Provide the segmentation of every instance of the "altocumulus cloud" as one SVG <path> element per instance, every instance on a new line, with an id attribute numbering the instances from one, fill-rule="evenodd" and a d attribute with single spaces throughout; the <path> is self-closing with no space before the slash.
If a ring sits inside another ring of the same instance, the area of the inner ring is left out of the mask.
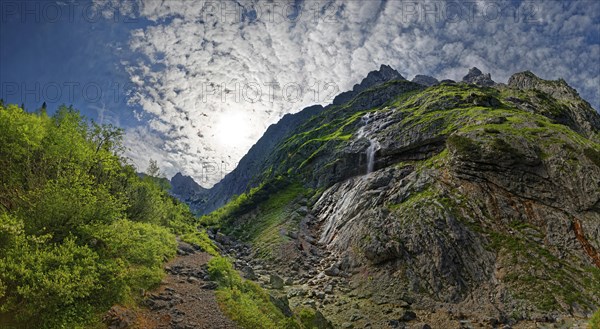
<path id="1" fill-rule="evenodd" d="M 293 2 L 223 1 L 134 1 L 113 0 L 96 2 L 98 9 L 121 8 L 129 15 L 138 15 L 150 21 L 149 26 L 131 32 L 129 46 L 138 57 L 122 61 L 136 90 L 128 101 L 142 106 L 138 116 L 144 124 L 127 131 L 126 143 L 133 151 L 130 155 L 142 169 L 151 157 L 157 159 L 168 176 L 180 171 L 191 176 L 207 187 L 215 183 L 228 172 L 267 128 L 284 114 L 296 112 L 308 105 L 328 103 L 336 93 L 349 89 L 369 72 L 387 63 L 409 79 L 418 73 L 459 80 L 472 65 L 491 73 L 496 82 L 505 82 L 512 73 L 529 69 L 545 79 L 563 78 L 577 89 L 597 109 L 600 102 L 600 2 L 592 1 L 472 1 L 298 1 Z"/>

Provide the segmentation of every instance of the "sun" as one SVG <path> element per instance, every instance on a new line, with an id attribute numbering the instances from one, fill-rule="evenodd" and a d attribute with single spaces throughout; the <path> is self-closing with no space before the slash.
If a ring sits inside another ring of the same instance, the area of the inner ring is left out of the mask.
<path id="1" fill-rule="evenodd" d="M 215 136 L 219 145 L 229 148 L 245 148 L 249 142 L 252 129 L 250 118 L 245 113 L 238 111 L 222 113 L 217 122 Z"/>

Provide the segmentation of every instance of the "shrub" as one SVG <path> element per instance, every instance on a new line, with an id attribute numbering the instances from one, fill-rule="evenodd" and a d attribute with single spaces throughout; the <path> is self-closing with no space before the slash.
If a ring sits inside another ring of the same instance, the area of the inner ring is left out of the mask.
<path id="1" fill-rule="evenodd" d="M 91 234 L 101 247 L 100 252 L 104 257 L 112 259 L 120 258 L 129 268 L 126 274 L 126 282 L 133 288 L 146 288 L 159 283 L 163 275 L 162 264 L 165 260 L 175 256 L 177 244 L 174 235 L 165 228 L 147 223 L 132 222 L 127 220 L 119 220 L 110 225 L 93 228 Z"/>
<path id="2" fill-rule="evenodd" d="M 297 321 L 293 318 L 287 318 L 270 300 L 268 293 L 255 283 L 247 280 L 243 280 L 235 270 L 230 261 L 223 257 L 213 257 L 208 264 L 208 269 L 210 277 L 218 283 L 219 287 L 216 293 L 217 299 L 221 308 L 227 316 L 245 328 L 301 328 Z"/>
<path id="3" fill-rule="evenodd" d="M 230 261 L 223 257 L 213 257 L 208 263 L 208 272 L 211 279 L 217 282 L 220 286 L 232 288 L 237 287 L 241 285 L 241 279 L 238 274 L 233 267 Z"/>
<path id="4" fill-rule="evenodd" d="M 162 262 L 175 255 L 177 245 L 174 234 L 191 233 L 195 231 L 196 222 L 188 208 L 167 194 L 165 180 L 151 177 L 140 178 L 126 160 L 120 156 L 122 130 L 109 126 L 100 126 L 86 121 L 76 110 L 62 106 L 51 118 L 45 114 L 28 113 L 15 106 L 5 107 L 0 103 L 0 325 L 21 328 L 75 328 L 99 321 L 99 315 L 116 303 L 132 302 L 133 291 L 141 288 L 148 289 L 160 281 L 163 275 Z M 205 236 L 199 235 L 199 240 L 205 242 Z"/>
<path id="5" fill-rule="evenodd" d="M 219 254 L 216 247 L 209 237 L 205 230 L 197 231 L 184 234 L 180 238 L 185 242 L 195 245 L 199 247 L 204 251 L 208 253 L 213 256 L 218 256 Z"/>
<path id="6" fill-rule="evenodd" d="M 62 243 L 48 243 L 49 237 L 40 238 L 28 237 L 21 231 L 14 238 L 11 248 L 4 248 L 4 254 L 0 259 L 0 279 L 3 297 L 0 311 L 9 314 L 26 327 L 48 328 L 67 327 L 88 321 L 94 309 L 92 303 L 95 293 L 102 288 L 98 266 L 98 255 L 88 247 L 77 245 L 76 240 L 70 237 L 65 239 Z"/>

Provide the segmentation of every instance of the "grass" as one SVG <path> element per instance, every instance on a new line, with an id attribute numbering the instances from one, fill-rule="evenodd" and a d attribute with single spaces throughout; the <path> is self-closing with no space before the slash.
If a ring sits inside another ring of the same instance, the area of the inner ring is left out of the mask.
<path id="1" fill-rule="evenodd" d="M 297 227 L 299 218 L 292 215 L 297 205 L 294 201 L 302 197 L 308 197 L 311 191 L 296 183 L 292 183 L 281 177 L 256 187 L 247 193 L 234 198 L 226 205 L 210 214 L 203 216 L 200 221 L 203 226 L 221 227 L 224 233 L 233 235 L 240 239 L 251 243 L 260 256 L 267 258 L 272 257 L 275 248 L 289 239 L 283 232 Z M 195 234 L 195 243 L 208 251 L 211 247 L 205 239 L 204 233 Z"/>
<path id="2" fill-rule="evenodd" d="M 261 256 L 267 258 L 271 257 L 276 245 L 280 244 L 290 239 L 280 232 L 291 229 L 298 224 L 292 221 L 293 218 L 292 213 L 295 209 L 291 206 L 294 200 L 301 196 L 306 195 L 307 190 L 300 185 L 294 184 L 287 187 L 269 196 L 269 198 L 258 205 L 257 210 L 256 217 L 251 220 L 244 221 L 237 227 L 231 231 L 231 233 L 246 241 L 252 242 L 253 246 Z"/>
<path id="3" fill-rule="evenodd" d="M 314 310 L 304 308 L 297 311 L 297 313 L 290 317 L 286 317 L 280 309 L 272 302 L 269 294 L 257 284 L 251 281 L 242 279 L 231 263 L 227 258 L 221 257 L 213 257 L 208 264 L 208 271 L 211 279 L 217 282 L 218 286 L 216 293 L 218 303 L 223 312 L 243 328 L 262 328 L 269 329 L 273 328 L 292 329 L 312 328 L 318 316 Z"/>
<path id="4" fill-rule="evenodd" d="M 268 293 L 256 284 L 250 281 L 242 279 L 233 267 L 230 261 L 223 257 L 213 257 L 208 264 L 208 270 L 210 277 L 218 283 L 218 288 L 216 292 L 216 296 L 220 307 L 227 316 L 239 324 L 242 328 L 300 328 L 300 326 L 294 318 L 287 318 L 270 300 Z"/>
<path id="5" fill-rule="evenodd" d="M 599 310 L 595 312 L 591 318 L 588 324 L 590 329 L 600 329 L 600 309 L 597 309 Z"/>
<path id="6" fill-rule="evenodd" d="M 219 254 L 217 248 L 209 237 L 205 230 L 189 233 L 180 236 L 180 239 L 185 242 L 195 245 L 199 247 L 204 251 L 208 253 L 213 256 L 218 256 Z"/>
<path id="7" fill-rule="evenodd" d="M 546 312 L 555 310 L 564 311 L 558 300 L 562 300 L 567 305 L 577 304 L 589 306 L 593 305 L 594 297 L 600 294 L 600 289 L 595 278 L 595 274 L 592 269 L 587 273 L 570 266 L 568 262 L 557 258 L 548 250 L 541 245 L 525 238 L 520 234 L 509 234 L 484 229 L 490 240 L 488 247 L 509 257 L 508 264 L 512 269 L 511 273 L 507 274 L 504 279 L 516 298 L 530 301 L 540 310 Z M 532 228 L 528 224 L 514 222 L 511 227 L 518 230 Z M 581 291 L 577 286 L 587 287 L 586 291 Z"/>

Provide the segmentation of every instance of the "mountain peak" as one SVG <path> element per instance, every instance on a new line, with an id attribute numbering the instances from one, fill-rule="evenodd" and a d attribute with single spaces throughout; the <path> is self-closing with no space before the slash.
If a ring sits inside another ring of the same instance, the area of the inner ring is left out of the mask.
<path id="1" fill-rule="evenodd" d="M 171 185 L 171 193 L 180 197 L 185 200 L 194 196 L 197 194 L 201 194 L 207 191 L 207 190 L 198 184 L 192 177 L 183 175 L 183 174 L 179 172 L 173 176 L 170 181 Z"/>
<path id="2" fill-rule="evenodd" d="M 430 86 L 436 85 L 440 82 L 435 78 L 430 76 L 424 75 L 417 75 L 413 78 L 412 82 L 429 87 Z"/>
<path id="3" fill-rule="evenodd" d="M 380 66 L 379 70 L 371 71 L 359 84 L 355 84 L 352 90 L 340 94 L 334 98 L 333 103 L 335 105 L 340 105 L 348 101 L 361 92 L 372 87 L 389 81 L 398 80 L 406 80 L 401 74 L 390 66 L 384 64 Z"/>
<path id="4" fill-rule="evenodd" d="M 491 74 L 489 73 L 485 74 L 480 70 L 476 67 L 470 68 L 468 74 L 463 77 L 462 81 L 465 82 L 474 84 L 482 86 L 489 86 L 487 87 L 493 86 L 496 84 L 491 78 Z"/>
<path id="5" fill-rule="evenodd" d="M 568 84 L 564 79 L 560 78 L 557 80 L 545 80 L 540 78 L 531 71 L 525 71 L 523 72 L 515 73 L 508 79 L 508 87 L 527 90 L 530 89 L 538 89 L 547 93 L 558 99 L 578 99 L 579 95 L 577 91 L 570 86 Z"/>
<path id="6" fill-rule="evenodd" d="M 393 80 L 405 80 L 405 78 L 397 71 L 388 65 L 382 64 L 379 70 L 369 72 L 366 78 L 363 79 L 360 84 L 355 85 L 352 91 L 361 91 L 369 88 L 377 84 Z"/>

